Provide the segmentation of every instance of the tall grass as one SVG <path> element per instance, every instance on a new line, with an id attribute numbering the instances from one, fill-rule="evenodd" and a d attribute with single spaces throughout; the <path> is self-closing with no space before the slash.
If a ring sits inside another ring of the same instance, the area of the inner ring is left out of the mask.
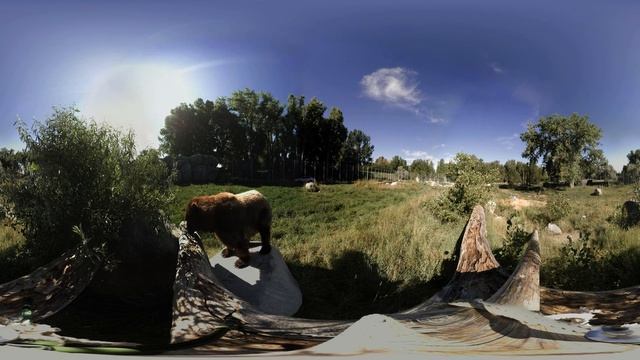
<path id="1" fill-rule="evenodd" d="M 463 219 L 456 223 L 442 224 L 433 215 L 428 206 L 441 191 L 421 184 L 409 183 L 391 187 L 373 182 L 360 182 L 354 185 L 340 185 L 322 186 L 320 193 L 309 193 L 298 187 L 257 187 L 269 200 L 273 209 L 273 242 L 280 250 L 300 285 L 305 298 L 299 315 L 320 318 L 355 318 L 368 313 L 393 311 L 416 304 L 440 286 L 438 275 L 443 264 L 449 258 L 464 224 Z M 249 188 L 238 186 L 203 185 L 175 189 L 177 201 L 171 213 L 172 220 L 179 221 L 183 215 L 183 206 L 192 196 L 222 191 L 241 192 Z M 219 248 L 219 241 L 210 239 L 207 243 L 211 253 Z"/>
<path id="2" fill-rule="evenodd" d="M 293 274 L 300 284 L 304 299 L 299 316 L 322 318 L 355 318 L 370 313 L 389 313 L 415 305 L 442 287 L 448 279 L 455 244 L 464 227 L 466 219 L 444 224 L 434 215 L 433 203 L 444 190 L 413 183 L 402 184 L 393 187 L 375 182 L 359 182 L 353 185 L 321 185 L 320 193 L 310 193 L 299 187 L 262 186 L 256 188 L 270 200 L 274 214 L 272 240 L 282 253 Z M 632 195 L 628 186 L 605 188 L 603 197 L 589 196 L 593 189 L 589 187 L 578 187 L 561 191 L 571 204 L 571 212 L 557 221 L 565 234 L 556 237 L 546 231 L 545 207 L 530 207 L 517 211 L 499 201 L 512 196 L 546 202 L 557 190 L 548 190 L 541 194 L 500 189 L 490 195 L 499 205 L 495 215 L 487 214 L 487 231 L 492 247 L 496 253 L 513 254 L 519 249 L 501 249 L 519 243 L 512 240 L 507 230 L 507 221 L 514 215 L 527 232 L 539 229 L 543 256 L 541 280 L 543 285 L 579 290 L 600 290 L 637 284 L 640 271 L 640 227 L 624 229 L 612 221 L 622 203 Z M 29 259 L 18 256 L 22 237 L 19 231 L 0 225 L 0 260 L 4 281 L 20 275 L 19 270 Z M 184 218 L 184 207 L 193 196 L 229 191 L 235 193 L 252 189 L 244 185 L 210 185 L 174 186 L 175 199 L 167 214 L 175 224 Z M 211 235 L 206 235 L 205 244 L 210 255 L 220 250 L 220 242 Z M 567 234 L 572 234 L 572 241 L 566 239 Z"/>

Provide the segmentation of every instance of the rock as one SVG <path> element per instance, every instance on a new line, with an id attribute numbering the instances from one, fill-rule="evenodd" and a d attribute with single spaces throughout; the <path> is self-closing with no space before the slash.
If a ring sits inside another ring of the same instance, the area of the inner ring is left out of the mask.
<path id="1" fill-rule="evenodd" d="M 562 231 L 558 225 L 551 223 L 550 222 L 547 226 L 547 231 L 555 235 L 559 235 L 562 234 Z"/>
<path id="2" fill-rule="evenodd" d="M 307 182 L 304 187 L 306 191 L 311 192 L 319 192 L 320 190 L 318 185 L 314 182 Z"/>
<path id="3" fill-rule="evenodd" d="M 497 206 L 496 202 L 492 200 L 488 201 L 485 207 L 489 213 L 494 214 Z"/>
<path id="4" fill-rule="evenodd" d="M 290 316 L 296 313 L 302 304 L 302 294 L 297 282 L 290 272 L 281 254 L 276 247 L 272 247 L 269 254 L 262 255 L 257 252 L 262 248 L 258 246 L 250 249 L 251 257 L 249 266 L 239 269 L 234 266 L 236 256 L 225 258 L 220 253 L 210 259 L 214 275 L 222 284 L 228 290 L 240 298 L 246 301 L 267 314 Z"/>
<path id="5" fill-rule="evenodd" d="M 593 196 L 602 196 L 603 194 L 603 193 L 601 188 L 597 188 L 595 189 L 594 189 L 593 193 L 590 194 Z"/>

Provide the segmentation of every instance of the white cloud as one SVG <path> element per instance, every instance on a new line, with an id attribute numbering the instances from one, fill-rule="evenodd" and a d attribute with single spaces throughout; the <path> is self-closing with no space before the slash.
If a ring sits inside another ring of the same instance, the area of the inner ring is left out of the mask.
<path id="1" fill-rule="evenodd" d="M 431 113 L 427 116 L 427 120 L 431 123 L 446 123 L 447 121 L 447 119 L 441 116 L 433 115 L 435 114 Z"/>
<path id="2" fill-rule="evenodd" d="M 515 133 L 513 134 L 508 136 L 504 136 L 496 138 L 496 142 L 497 142 L 503 146 L 506 150 L 512 150 L 515 146 L 517 144 L 515 143 L 519 141 L 519 134 Z"/>
<path id="3" fill-rule="evenodd" d="M 433 146 L 432 148 L 434 149 L 443 148 L 446 146 L 443 142 L 442 144 L 438 144 Z"/>
<path id="4" fill-rule="evenodd" d="M 419 159 L 430 160 L 434 163 L 436 158 L 432 155 L 425 151 L 419 150 L 410 150 L 404 149 L 402 150 L 403 154 L 403 158 L 408 161 L 406 163 L 411 164 L 414 160 Z"/>
<path id="5" fill-rule="evenodd" d="M 498 74 L 500 74 L 504 73 L 505 69 L 497 64 L 498 63 L 493 62 L 489 64 L 489 66 L 492 70 L 494 72 Z"/>
<path id="6" fill-rule="evenodd" d="M 417 106 L 422 102 L 422 96 L 421 92 L 418 88 L 417 73 L 412 70 L 400 67 L 393 68 L 381 68 L 363 77 L 360 82 L 364 94 L 371 99 L 393 105 L 399 106 L 414 111 L 418 110 Z"/>
<path id="7" fill-rule="evenodd" d="M 242 59 L 217 59 L 215 60 L 211 60 L 193 64 L 179 69 L 179 73 L 184 74 L 211 68 L 229 64 L 237 63 L 242 61 Z"/>
<path id="8" fill-rule="evenodd" d="M 432 99 L 428 105 L 424 104 L 427 100 L 420 89 L 416 71 L 407 68 L 399 67 L 393 68 L 381 68 L 363 77 L 360 82 L 362 88 L 363 94 L 367 97 L 385 104 L 397 107 L 413 113 L 427 122 L 432 124 L 441 123 L 446 123 L 448 119 L 441 115 L 442 111 L 433 111 L 438 110 L 443 106 L 439 106 Z"/>

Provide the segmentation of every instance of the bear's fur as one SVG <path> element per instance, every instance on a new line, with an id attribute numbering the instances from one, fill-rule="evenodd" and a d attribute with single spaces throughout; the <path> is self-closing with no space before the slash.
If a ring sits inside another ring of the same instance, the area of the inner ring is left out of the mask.
<path id="1" fill-rule="evenodd" d="M 249 239 L 257 233 L 260 233 L 262 246 L 259 254 L 268 254 L 271 248 L 270 241 L 272 213 L 271 208 L 266 198 L 259 191 L 251 190 L 238 194 L 223 192 L 215 195 L 194 197 L 187 205 L 185 219 L 187 223 L 187 231 L 191 233 L 198 231 L 215 233 L 226 247 L 222 253 L 223 257 L 229 257 L 235 253 L 238 257 L 235 266 L 241 268 L 247 266 L 250 260 L 249 249 Z"/>

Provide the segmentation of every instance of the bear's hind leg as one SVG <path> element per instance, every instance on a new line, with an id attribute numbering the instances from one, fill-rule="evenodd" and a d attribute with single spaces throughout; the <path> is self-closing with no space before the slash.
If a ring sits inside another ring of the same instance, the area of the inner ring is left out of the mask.
<path id="1" fill-rule="evenodd" d="M 221 254 L 223 258 L 227 258 L 235 255 L 235 251 L 233 249 L 228 246 L 227 246 L 222 250 Z"/>
<path id="2" fill-rule="evenodd" d="M 236 249 L 236 252 L 238 256 L 238 260 L 236 260 L 235 265 L 235 267 L 239 268 L 243 268 L 249 265 L 250 259 L 250 255 L 249 251 L 248 246 L 241 246 Z"/>
<path id="3" fill-rule="evenodd" d="M 271 229 L 269 225 L 263 225 L 260 230 L 261 244 L 261 248 L 259 252 L 261 255 L 269 254 L 271 250 L 270 238 L 271 234 Z"/>

